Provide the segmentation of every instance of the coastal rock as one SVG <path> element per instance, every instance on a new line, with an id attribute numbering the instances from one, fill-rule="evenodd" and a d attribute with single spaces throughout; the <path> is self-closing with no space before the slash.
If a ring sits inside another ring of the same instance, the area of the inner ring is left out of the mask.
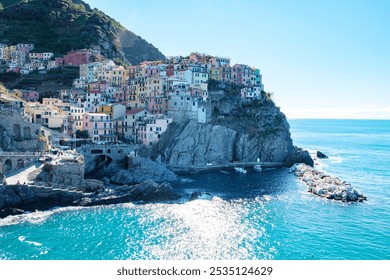
<path id="1" fill-rule="evenodd" d="M 178 177 L 173 172 L 166 168 L 165 164 L 159 163 L 147 158 L 139 157 L 133 157 L 129 159 L 129 170 L 121 170 L 111 177 L 111 182 L 118 185 L 125 185 L 141 183 L 149 179 L 159 183 L 162 182 L 174 182 L 178 180 Z"/>
<path id="2" fill-rule="evenodd" d="M 0 210 L 0 218 L 4 218 L 11 215 L 19 215 L 24 213 L 26 212 L 22 210 L 17 208 L 8 208 Z"/>
<path id="3" fill-rule="evenodd" d="M 181 197 L 172 189 L 174 188 L 168 183 L 164 183 L 158 184 L 152 180 L 148 180 L 140 184 L 130 186 L 126 185 L 113 189 L 111 189 L 93 194 L 90 195 L 81 199 L 76 204 L 84 206 L 101 205 L 141 201 L 146 203 L 147 202 L 157 202 L 175 200 Z"/>
<path id="4" fill-rule="evenodd" d="M 302 163 L 312 167 L 314 166 L 314 161 L 307 150 L 303 150 L 302 148 L 294 147 L 294 149 L 290 152 L 285 160 L 285 162 L 286 166 L 290 166 L 296 163 Z"/>
<path id="5" fill-rule="evenodd" d="M 181 166 L 191 166 L 199 164 L 228 162 L 233 159 L 234 147 L 237 132 L 224 126 L 214 126 L 210 124 L 200 124 L 194 121 L 189 121 L 189 122 L 170 124 L 168 131 L 160 141 L 156 157 L 159 157 L 164 162 L 170 165 Z"/>
<path id="6" fill-rule="evenodd" d="M 297 176 L 306 184 L 308 188 L 308 192 L 329 199 L 340 200 L 344 202 L 353 201 L 357 201 L 362 202 L 367 199 L 363 194 L 359 193 L 359 191 L 354 188 L 352 188 L 350 184 L 336 177 L 332 177 L 323 173 L 323 172 L 304 164 L 296 164 L 290 168 L 290 172 L 292 172 Z"/>
<path id="7" fill-rule="evenodd" d="M 79 199 L 84 195 L 80 192 L 77 192 L 65 190 L 49 188 L 45 187 L 41 187 L 22 185 L 17 185 L 13 186 L 0 186 L 0 209 L 14 208 L 18 208 L 25 211 L 46 210 L 58 206 L 69 206 L 74 205 L 74 201 Z"/>
<path id="8" fill-rule="evenodd" d="M 328 157 L 328 156 L 320 151 L 317 151 L 316 154 L 317 157 L 323 159 L 327 159 Z"/>
<path id="9" fill-rule="evenodd" d="M 6 184 L 6 175 L 5 177 L 4 170 L 3 165 L 4 164 L 0 163 L 0 184 Z"/>
<path id="10" fill-rule="evenodd" d="M 154 148 L 152 155 L 153 158 L 159 158 L 168 165 L 186 167 L 190 166 L 203 165 L 208 163 L 219 164 L 229 163 L 233 161 L 246 162 L 255 162 L 258 158 L 263 162 L 281 162 L 288 166 L 290 166 L 297 162 L 302 162 L 312 166 L 314 163 L 308 152 L 293 146 L 287 127 L 266 130 L 256 129 L 258 133 L 249 134 L 241 130 L 241 128 L 234 128 L 220 125 L 206 124 L 201 124 L 194 121 L 189 121 L 180 123 L 174 123 L 169 126 L 167 132 L 163 134 L 159 142 Z"/>
<path id="11" fill-rule="evenodd" d="M 198 199 L 201 194 L 202 193 L 197 192 L 193 192 L 191 195 L 190 200 L 194 200 Z"/>
<path id="12" fill-rule="evenodd" d="M 152 148 L 151 157 L 155 159 L 159 158 L 163 162 L 171 166 L 182 167 L 200 166 L 210 163 L 217 165 L 232 162 L 256 162 L 258 158 L 260 162 L 269 162 L 278 163 L 290 166 L 298 162 L 303 162 L 310 165 L 314 164 L 308 152 L 294 147 L 289 129 L 290 127 L 285 116 L 264 91 L 258 99 L 250 101 L 242 99 L 240 89 L 225 84 L 219 85 L 221 90 L 210 90 L 209 95 L 210 100 L 206 111 L 210 111 L 206 123 L 199 123 L 193 119 L 176 119 L 161 136 L 159 143 Z"/>

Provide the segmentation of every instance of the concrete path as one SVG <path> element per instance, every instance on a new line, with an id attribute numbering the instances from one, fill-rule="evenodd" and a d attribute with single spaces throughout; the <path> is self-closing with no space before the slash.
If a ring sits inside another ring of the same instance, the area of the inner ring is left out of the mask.
<path id="1" fill-rule="evenodd" d="M 25 183 L 29 183 L 28 176 L 29 174 L 42 168 L 44 164 L 40 162 L 38 162 L 21 169 L 15 170 L 6 174 L 6 180 L 8 185 L 17 184 L 18 182 L 21 184 Z"/>

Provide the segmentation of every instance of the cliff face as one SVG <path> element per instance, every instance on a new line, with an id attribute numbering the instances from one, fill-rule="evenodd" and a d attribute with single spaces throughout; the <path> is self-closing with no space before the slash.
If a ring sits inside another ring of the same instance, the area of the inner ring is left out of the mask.
<path id="1" fill-rule="evenodd" d="M 294 147 L 289 130 L 289 125 L 284 115 L 265 94 L 261 100 L 243 103 L 238 96 L 225 96 L 212 100 L 214 114 L 209 124 L 201 124 L 194 121 L 177 122 L 170 125 L 167 130 L 162 136 L 159 143 L 153 148 L 152 157 L 159 158 L 164 162 L 171 165 L 186 166 L 203 165 L 209 163 L 227 163 L 232 161 L 247 162 L 255 162 L 258 158 L 263 162 L 283 162 L 287 167 L 297 162 L 303 162 L 309 165 L 314 165 L 309 153 Z"/>
<path id="2" fill-rule="evenodd" d="M 125 28 L 118 22 L 96 9 L 91 9 L 89 5 L 80 0 L 36 0 L 32 1 L 12 0 L 0 1 L 4 9 L 0 11 L 0 43 L 14 44 L 21 43 L 34 43 L 37 52 L 53 52 L 57 56 L 65 54 L 73 49 L 93 48 L 101 51 L 101 54 L 115 60 L 116 62 L 137 64 L 145 59 L 152 60 L 161 60 L 165 59 L 164 55 L 155 47 Z"/>

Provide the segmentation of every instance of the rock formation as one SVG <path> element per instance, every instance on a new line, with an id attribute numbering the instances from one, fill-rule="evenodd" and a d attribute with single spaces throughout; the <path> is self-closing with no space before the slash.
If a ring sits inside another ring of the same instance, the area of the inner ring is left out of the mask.
<path id="1" fill-rule="evenodd" d="M 0 184 L 2 184 L 6 183 L 6 177 L 4 173 L 4 170 L 3 165 L 4 164 L 0 163 Z"/>
<path id="2" fill-rule="evenodd" d="M 328 175 L 323 172 L 311 167 L 304 164 L 299 164 L 291 167 L 290 171 L 300 178 L 302 182 L 306 183 L 308 192 L 312 193 L 319 196 L 329 199 L 339 200 L 345 202 L 352 201 L 356 201 L 363 202 L 363 200 L 366 200 L 366 197 L 354 188 L 352 188 L 350 184 L 336 177 L 332 177 Z"/>
<path id="3" fill-rule="evenodd" d="M 152 180 L 158 183 L 165 182 L 173 182 L 178 180 L 178 177 L 172 171 L 168 170 L 164 164 L 156 162 L 150 159 L 141 157 L 129 157 L 129 168 L 121 170 L 111 177 L 111 182 L 118 185 L 130 184 L 134 184 L 141 183 L 147 180 Z"/>
<path id="4" fill-rule="evenodd" d="M 78 205 L 86 206 L 101 205 L 122 203 L 131 202 L 157 202 L 175 200 L 181 197 L 178 194 L 174 192 L 170 184 L 168 183 L 164 183 L 158 184 L 152 180 L 148 180 L 140 184 L 130 186 L 126 185 L 117 188 L 106 190 L 102 189 L 94 194 L 83 198 L 81 200 L 74 202 Z"/>
<path id="5" fill-rule="evenodd" d="M 31 187 L 23 185 L 16 186 L 0 186 L 0 210 L 5 210 L 0 215 L 1 218 L 13 212 L 12 208 L 19 208 L 25 211 L 46 210 L 53 207 L 73 205 L 73 202 L 79 199 L 84 195 L 80 192 L 71 192 L 67 190 L 56 189 L 41 187 Z"/>
<path id="6" fill-rule="evenodd" d="M 47 187 L 42 187 L 22 185 L 10 186 L 0 186 L 0 219 L 10 215 L 22 214 L 24 211 L 47 210 L 54 207 L 63 206 L 85 206 L 102 205 L 132 202 L 156 202 L 176 200 L 180 197 L 173 189 L 169 183 L 165 183 L 157 184 L 150 179 L 140 184 L 130 186 L 126 185 L 115 188 L 100 188 L 94 192 L 90 193 L 84 193 L 75 191 L 71 191 L 67 189 L 55 189 Z"/>
<path id="7" fill-rule="evenodd" d="M 320 151 L 317 151 L 316 154 L 317 158 L 324 159 L 328 158 L 329 157 Z"/>
<path id="8" fill-rule="evenodd" d="M 213 102 L 214 113 L 209 123 L 205 124 L 199 123 L 195 120 L 178 121 L 169 125 L 167 131 L 163 133 L 158 144 L 153 149 L 151 158 L 161 157 L 162 162 L 171 165 L 187 167 L 185 166 L 203 165 L 209 163 L 224 164 L 232 161 L 247 162 L 255 162 L 258 158 L 262 162 L 282 162 L 289 166 L 297 162 L 302 162 L 312 166 L 314 162 L 307 151 L 294 147 L 289 130 L 289 125 L 285 116 L 273 102 L 265 99 L 248 102 L 242 102 L 240 96 L 230 96 Z"/>

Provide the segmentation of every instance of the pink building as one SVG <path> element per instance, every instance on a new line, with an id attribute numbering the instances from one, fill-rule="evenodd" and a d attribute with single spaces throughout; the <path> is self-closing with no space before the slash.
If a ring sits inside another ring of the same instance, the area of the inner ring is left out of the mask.
<path id="1" fill-rule="evenodd" d="M 252 70 L 249 66 L 242 64 L 235 64 L 233 67 L 237 74 L 236 81 L 234 81 L 238 84 L 245 85 L 249 86 L 251 83 Z"/>
<path id="2" fill-rule="evenodd" d="M 193 97 L 197 97 L 201 98 L 205 100 L 206 99 L 208 99 L 209 95 L 208 96 L 208 91 L 200 88 L 191 88 L 191 96 Z"/>
<path id="3" fill-rule="evenodd" d="M 77 50 L 69 52 L 69 53 L 62 58 L 57 58 L 56 61 L 56 65 L 59 66 L 63 65 L 78 66 L 89 63 L 89 59 L 92 54 L 93 53 L 89 50 L 85 49 L 81 50 Z"/>
<path id="4" fill-rule="evenodd" d="M 160 74 L 160 70 L 158 66 L 148 66 L 143 69 L 143 76 L 148 78 L 153 77 L 158 77 Z"/>
<path id="5" fill-rule="evenodd" d="M 87 113 L 83 115 L 83 130 L 88 132 L 90 138 L 95 141 L 116 141 L 117 137 L 113 133 L 113 124 L 111 120 L 109 115 L 100 113 Z"/>
<path id="6" fill-rule="evenodd" d="M 158 95 L 160 96 L 156 96 L 147 98 L 147 107 L 149 112 L 153 114 L 165 114 L 167 113 L 168 105 L 168 100 L 167 96 L 163 95 Z"/>
<path id="7" fill-rule="evenodd" d="M 26 101 L 34 102 L 38 101 L 39 97 L 39 92 L 35 91 L 24 91 L 23 94 L 23 99 Z"/>
<path id="8" fill-rule="evenodd" d="M 174 66 L 175 65 L 167 65 L 166 68 L 166 76 L 167 76 L 169 77 L 174 75 L 174 69 L 175 71 Z"/>
<path id="9" fill-rule="evenodd" d="M 17 44 L 17 50 L 20 51 L 21 51 L 26 54 L 33 50 L 34 49 L 34 45 L 32 44 L 26 44 L 20 43 L 22 44 Z"/>

